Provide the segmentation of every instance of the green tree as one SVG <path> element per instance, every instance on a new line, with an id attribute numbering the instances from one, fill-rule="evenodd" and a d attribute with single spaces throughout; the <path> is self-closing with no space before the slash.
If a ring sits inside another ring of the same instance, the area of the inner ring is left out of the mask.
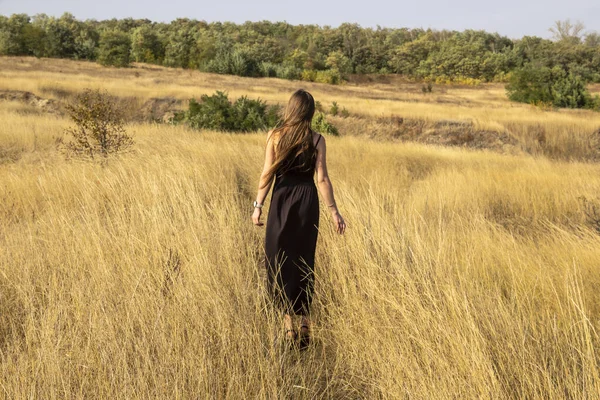
<path id="1" fill-rule="evenodd" d="M 326 66 L 330 68 L 330 69 L 334 69 L 338 71 L 343 74 L 352 73 L 352 63 L 342 52 L 338 50 L 331 53 L 327 56 L 326 62 Z"/>
<path id="2" fill-rule="evenodd" d="M 589 47 L 596 48 L 600 48 L 600 34 L 596 32 L 591 32 L 586 34 L 585 39 L 585 45 Z"/>
<path id="3" fill-rule="evenodd" d="M 27 55 L 31 54 L 27 46 L 26 32 L 30 24 L 30 17 L 25 14 L 14 14 L 9 18 L 3 18 L 0 22 L 0 55 Z"/>
<path id="4" fill-rule="evenodd" d="M 27 55 L 32 55 L 38 57 L 45 57 L 45 48 L 46 32 L 40 27 L 33 24 L 27 24 L 22 33 Z"/>
<path id="5" fill-rule="evenodd" d="M 419 76 L 427 75 L 429 71 L 424 74 L 418 68 L 426 61 L 430 54 L 434 52 L 439 46 L 433 39 L 433 35 L 429 32 L 415 40 L 404 44 L 396 49 L 393 53 L 392 59 L 390 60 L 389 65 L 394 72 L 411 76 Z"/>
<path id="6" fill-rule="evenodd" d="M 114 30 L 110 30 L 102 33 L 100 40 L 98 54 L 98 62 L 103 65 L 107 66 L 126 67 L 130 65 L 130 57 L 131 43 L 129 35 L 123 32 Z"/>
<path id="7" fill-rule="evenodd" d="M 165 52 L 164 47 L 157 34 L 151 26 L 147 25 L 144 25 L 133 29 L 131 37 L 131 56 L 135 62 L 154 63 L 160 64 L 163 61 Z"/>
<path id="8" fill-rule="evenodd" d="M 98 32 L 92 27 L 87 25 L 80 29 L 74 40 L 75 42 L 75 59 L 95 60 L 97 56 L 97 52 L 100 36 Z"/>
<path id="9" fill-rule="evenodd" d="M 40 16 L 40 22 L 44 28 L 46 33 L 45 38 L 45 52 L 47 57 L 68 58 L 76 58 L 76 46 L 75 39 L 79 34 L 81 28 L 79 23 L 72 14 L 66 13 L 59 18 Z"/>
<path id="10" fill-rule="evenodd" d="M 164 62 L 165 66 L 188 68 L 193 65 L 193 51 L 196 46 L 196 30 L 193 21 L 186 19 L 177 19 L 171 23 L 169 30 L 169 34 L 166 41 Z"/>

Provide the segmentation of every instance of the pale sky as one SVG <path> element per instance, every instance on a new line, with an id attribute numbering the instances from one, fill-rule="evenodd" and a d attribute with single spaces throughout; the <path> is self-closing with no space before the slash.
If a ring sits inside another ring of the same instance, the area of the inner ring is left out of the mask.
<path id="1" fill-rule="evenodd" d="M 481 29 L 515 38 L 527 35 L 550 37 L 548 30 L 556 20 L 582 21 L 589 31 L 600 31 L 600 0 L 486 0 L 415 0 L 403 2 L 379 0 L 324 1 L 304 0 L 298 2 L 266 0 L 114 0 L 0 0 L 0 14 L 26 13 L 30 15 L 41 13 L 57 16 L 69 11 L 79 19 L 146 18 L 153 21 L 168 22 L 179 17 L 208 21 L 230 21 L 238 23 L 261 20 L 284 21 L 293 24 L 312 24 L 336 26 L 344 22 L 357 23 L 364 27 L 399 27 L 461 30 L 470 29 Z"/>

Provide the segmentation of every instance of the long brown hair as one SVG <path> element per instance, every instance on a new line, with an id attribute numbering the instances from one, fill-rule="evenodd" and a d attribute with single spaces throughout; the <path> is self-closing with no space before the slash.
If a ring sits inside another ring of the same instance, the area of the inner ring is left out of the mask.
<path id="1" fill-rule="evenodd" d="M 265 187 L 271 180 L 282 166 L 282 172 L 288 169 L 291 161 L 300 156 L 301 163 L 298 168 L 303 171 L 309 170 L 313 164 L 316 151 L 313 141 L 311 125 L 315 110 L 315 102 L 313 96 L 308 92 L 301 88 L 293 93 L 286 107 L 283 120 L 273 131 L 270 138 L 279 137 L 274 161 L 267 173 L 264 182 L 260 187 Z"/>

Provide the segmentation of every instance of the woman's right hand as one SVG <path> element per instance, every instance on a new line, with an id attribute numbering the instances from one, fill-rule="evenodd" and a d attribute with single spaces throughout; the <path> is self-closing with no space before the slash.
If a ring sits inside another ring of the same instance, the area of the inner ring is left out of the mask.
<path id="1" fill-rule="evenodd" d="M 261 226 L 265 225 L 260 221 L 260 219 L 262 213 L 261 208 L 257 207 L 255 207 L 252 217 L 252 220 L 255 226 Z"/>
<path id="2" fill-rule="evenodd" d="M 335 229 L 337 233 L 342 234 L 344 233 L 346 228 L 346 224 L 343 218 L 340 213 L 337 210 L 332 213 L 332 216 L 334 224 Z"/>

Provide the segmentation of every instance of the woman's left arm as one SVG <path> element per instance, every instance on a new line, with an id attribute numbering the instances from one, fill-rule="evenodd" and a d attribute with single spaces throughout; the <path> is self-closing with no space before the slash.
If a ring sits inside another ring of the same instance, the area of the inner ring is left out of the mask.
<path id="1" fill-rule="evenodd" d="M 272 137 L 272 131 L 269 131 L 267 135 L 267 139 L 265 159 L 263 170 L 260 177 L 256 202 L 260 204 L 264 204 L 264 202 L 270 189 L 272 184 L 273 178 L 268 182 L 265 182 L 265 176 L 267 172 L 270 168 L 273 162 L 275 155 L 273 142 Z M 263 224 L 260 220 L 261 213 L 262 208 L 256 207 L 252 216 L 253 223 L 258 226 L 262 226 Z"/>

